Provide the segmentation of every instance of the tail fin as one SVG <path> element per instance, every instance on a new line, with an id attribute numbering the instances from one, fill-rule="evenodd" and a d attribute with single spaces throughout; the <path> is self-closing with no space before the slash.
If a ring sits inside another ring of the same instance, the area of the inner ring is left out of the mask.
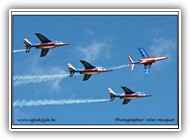
<path id="1" fill-rule="evenodd" d="M 132 58 L 129 56 L 128 57 L 128 58 L 131 64 L 130 65 L 130 69 L 133 70 L 134 69 L 134 65 L 133 62 L 134 62 Z"/>
<path id="2" fill-rule="evenodd" d="M 31 47 L 31 43 L 26 39 L 23 40 L 25 41 L 23 41 L 26 46 L 26 52 L 28 53 L 30 51 Z"/>
<path id="3" fill-rule="evenodd" d="M 69 71 L 70 69 L 70 73 L 69 77 L 72 77 L 73 76 L 75 72 L 75 68 L 69 63 L 70 64 L 67 64 Z"/>
<path id="4" fill-rule="evenodd" d="M 113 90 L 110 88 L 108 88 L 108 92 L 110 95 L 110 101 L 113 101 L 116 95 L 114 91 L 113 93 Z"/>

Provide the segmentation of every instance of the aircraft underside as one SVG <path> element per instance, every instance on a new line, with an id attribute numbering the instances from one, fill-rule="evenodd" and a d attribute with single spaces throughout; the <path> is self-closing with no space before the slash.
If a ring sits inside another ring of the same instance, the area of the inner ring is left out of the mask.
<path id="1" fill-rule="evenodd" d="M 99 72 L 80 72 L 80 74 L 97 74 Z"/>
<path id="2" fill-rule="evenodd" d="M 136 99 L 141 97 L 120 97 L 120 99 Z"/>
<path id="3" fill-rule="evenodd" d="M 57 46 L 36 46 L 36 49 L 48 49 L 55 48 Z"/>

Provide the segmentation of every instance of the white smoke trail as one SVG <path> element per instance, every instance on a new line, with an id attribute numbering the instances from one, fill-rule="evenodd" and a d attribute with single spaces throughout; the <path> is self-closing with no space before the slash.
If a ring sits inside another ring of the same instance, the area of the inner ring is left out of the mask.
<path id="1" fill-rule="evenodd" d="M 34 83 L 40 83 L 50 81 L 62 79 L 69 77 L 69 73 L 62 73 L 64 74 L 49 75 L 20 75 L 14 76 L 13 80 L 14 82 L 14 86 L 25 85 L 25 84 Z M 75 76 L 81 75 L 79 74 L 75 74 Z"/>
<path id="2" fill-rule="evenodd" d="M 40 83 L 48 81 L 50 81 L 54 80 L 61 79 L 68 77 L 69 74 L 65 73 L 67 74 L 48 75 L 20 75 L 14 76 L 14 86 L 23 85 L 23 84 L 36 83 Z"/>
<path id="3" fill-rule="evenodd" d="M 114 70 L 123 68 L 131 66 L 129 64 L 127 65 L 123 65 L 112 67 L 110 67 L 108 68 Z"/>
<path id="4" fill-rule="evenodd" d="M 13 53 L 25 52 L 25 49 L 21 49 L 19 50 L 13 50 Z"/>
<path id="5" fill-rule="evenodd" d="M 14 76 L 13 80 L 14 82 L 14 86 L 25 85 L 25 84 L 34 83 L 40 83 L 49 81 L 63 79 L 69 77 L 69 73 L 64 72 L 63 74 L 47 75 L 18 75 Z M 124 68 L 129 66 L 129 64 L 127 65 L 123 65 L 112 67 L 107 68 L 110 69 L 114 70 Z M 77 73 L 76 72 L 75 76 L 81 75 Z"/>
<path id="6" fill-rule="evenodd" d="M 105 102 L 110 100 L 108 99 L 72 99 L 54 100 L 50 99 L 50 100 L 45 99 L 43 100 L 33 100 L 27 101 L 23 100 L 19 101 L 21 100 L 17 100 L 13 103 L 13 107 L 26 107 L 39 106 L 54 105 L 59 105 L 74 104 L 90 103 Z"/>

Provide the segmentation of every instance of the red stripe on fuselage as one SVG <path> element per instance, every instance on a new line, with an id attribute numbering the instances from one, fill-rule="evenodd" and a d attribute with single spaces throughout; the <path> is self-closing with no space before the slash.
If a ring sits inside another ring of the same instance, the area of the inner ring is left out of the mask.
<path id="1" fill-rule="evenodd" d="M 43 48 L 48 47 L 52 48 L 60 46 L 66 46 L 68 44 L 59 44 L 52 42 L 48 43 L 46 43 L 38 44 L 34 45 L 37 47 L 35 48 Z"/>
<path id="2" fill-rule="evenodd" d="M 82 74 L 89 73 L 95 73 L 99 72 L 98 69 L 88 69 L 84 70 L 80 70 L 81 75 Z"/>
<path id="3" fill-rule="evenodd" d="M 48 43 L 36 44 L 37 48 L 38 47 L 51 46 L 53 46 L 56 44 L 54 42 L 52 42 Z"/>
<path id="4" fill-rule="evenodd" d="M 131 97 L 142 97 L 142 95 L 138 94 L 122 94 L 124 95 L 120 95 L 120 98 Z"/>
<path id="5" fill-rule="evenodd" d="M 139 59 L 141 61 L 140 64 L 150 64 L 156 62 L 155 57 L 156 56 L 152 56 L 148 57 Z"/>
<path id="6" fill-rule="evenodd" d="M 167 57 L 158 57 L 150 56 L 152 57 L 148 57 L 139 59 L 141 61 L 140 64 L 151 64 L 157 61 L 167 59 Z"/>
<path id="7" fill-rule="evenodd" d="M 143 94 L 145 95 L 139 94 L 122 94 L 121 96 L 120 94 L 120 99 L 134 99 L 139 98 L 148 97 L 152 95 L 149 95 L 145 94 L 147 95 Z"/>
<path id="8" fill-rule="evenodd" d="M 113 70 L 107 70 L 93 69 L 84 69 L 86 70 L 81 70 L 79 71 L 81 75 L 82 74 L 88 74 L 88 73 L 92 74 L 95 73 L 93 74 L 104 72 L 108 72 Z"/>

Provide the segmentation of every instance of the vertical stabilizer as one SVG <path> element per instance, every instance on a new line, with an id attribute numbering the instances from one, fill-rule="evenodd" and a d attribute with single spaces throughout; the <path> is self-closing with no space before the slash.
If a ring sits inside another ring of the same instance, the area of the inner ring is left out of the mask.
<path id="1" fill-rule="evenodd" d="M 108 92 L 110 95 L 110 101 L 113 101 L 116 95 L 114 91 L 113 93 L 113 90 L 110 88 L 108 88 Z"/>
<path id="2" fill-rule="evenodd" d="M 133 70 L 134 69 L 134 65 L 133 63 L 134 61 L 133 60 L 129 55 L 128 58 L 130 62 L 130 70 Z"/>
<path id="3" fill-rule="evenodd" d="M 24 39 L 24 41 L 23 41 L 26 46 L 26 52 L 28 53 L 29 52 L 31 48 L 31 43 L 27 40 L 29 39 Z"/>
<path id="4" fill-rule="evenodd" d="M 72 77 L 73 76 L 75 72 L 75 68 L 69 63 L 70 64 L 67 64 L 69 71 L 70 69 L 70 73 L 69 77 Z"/>

